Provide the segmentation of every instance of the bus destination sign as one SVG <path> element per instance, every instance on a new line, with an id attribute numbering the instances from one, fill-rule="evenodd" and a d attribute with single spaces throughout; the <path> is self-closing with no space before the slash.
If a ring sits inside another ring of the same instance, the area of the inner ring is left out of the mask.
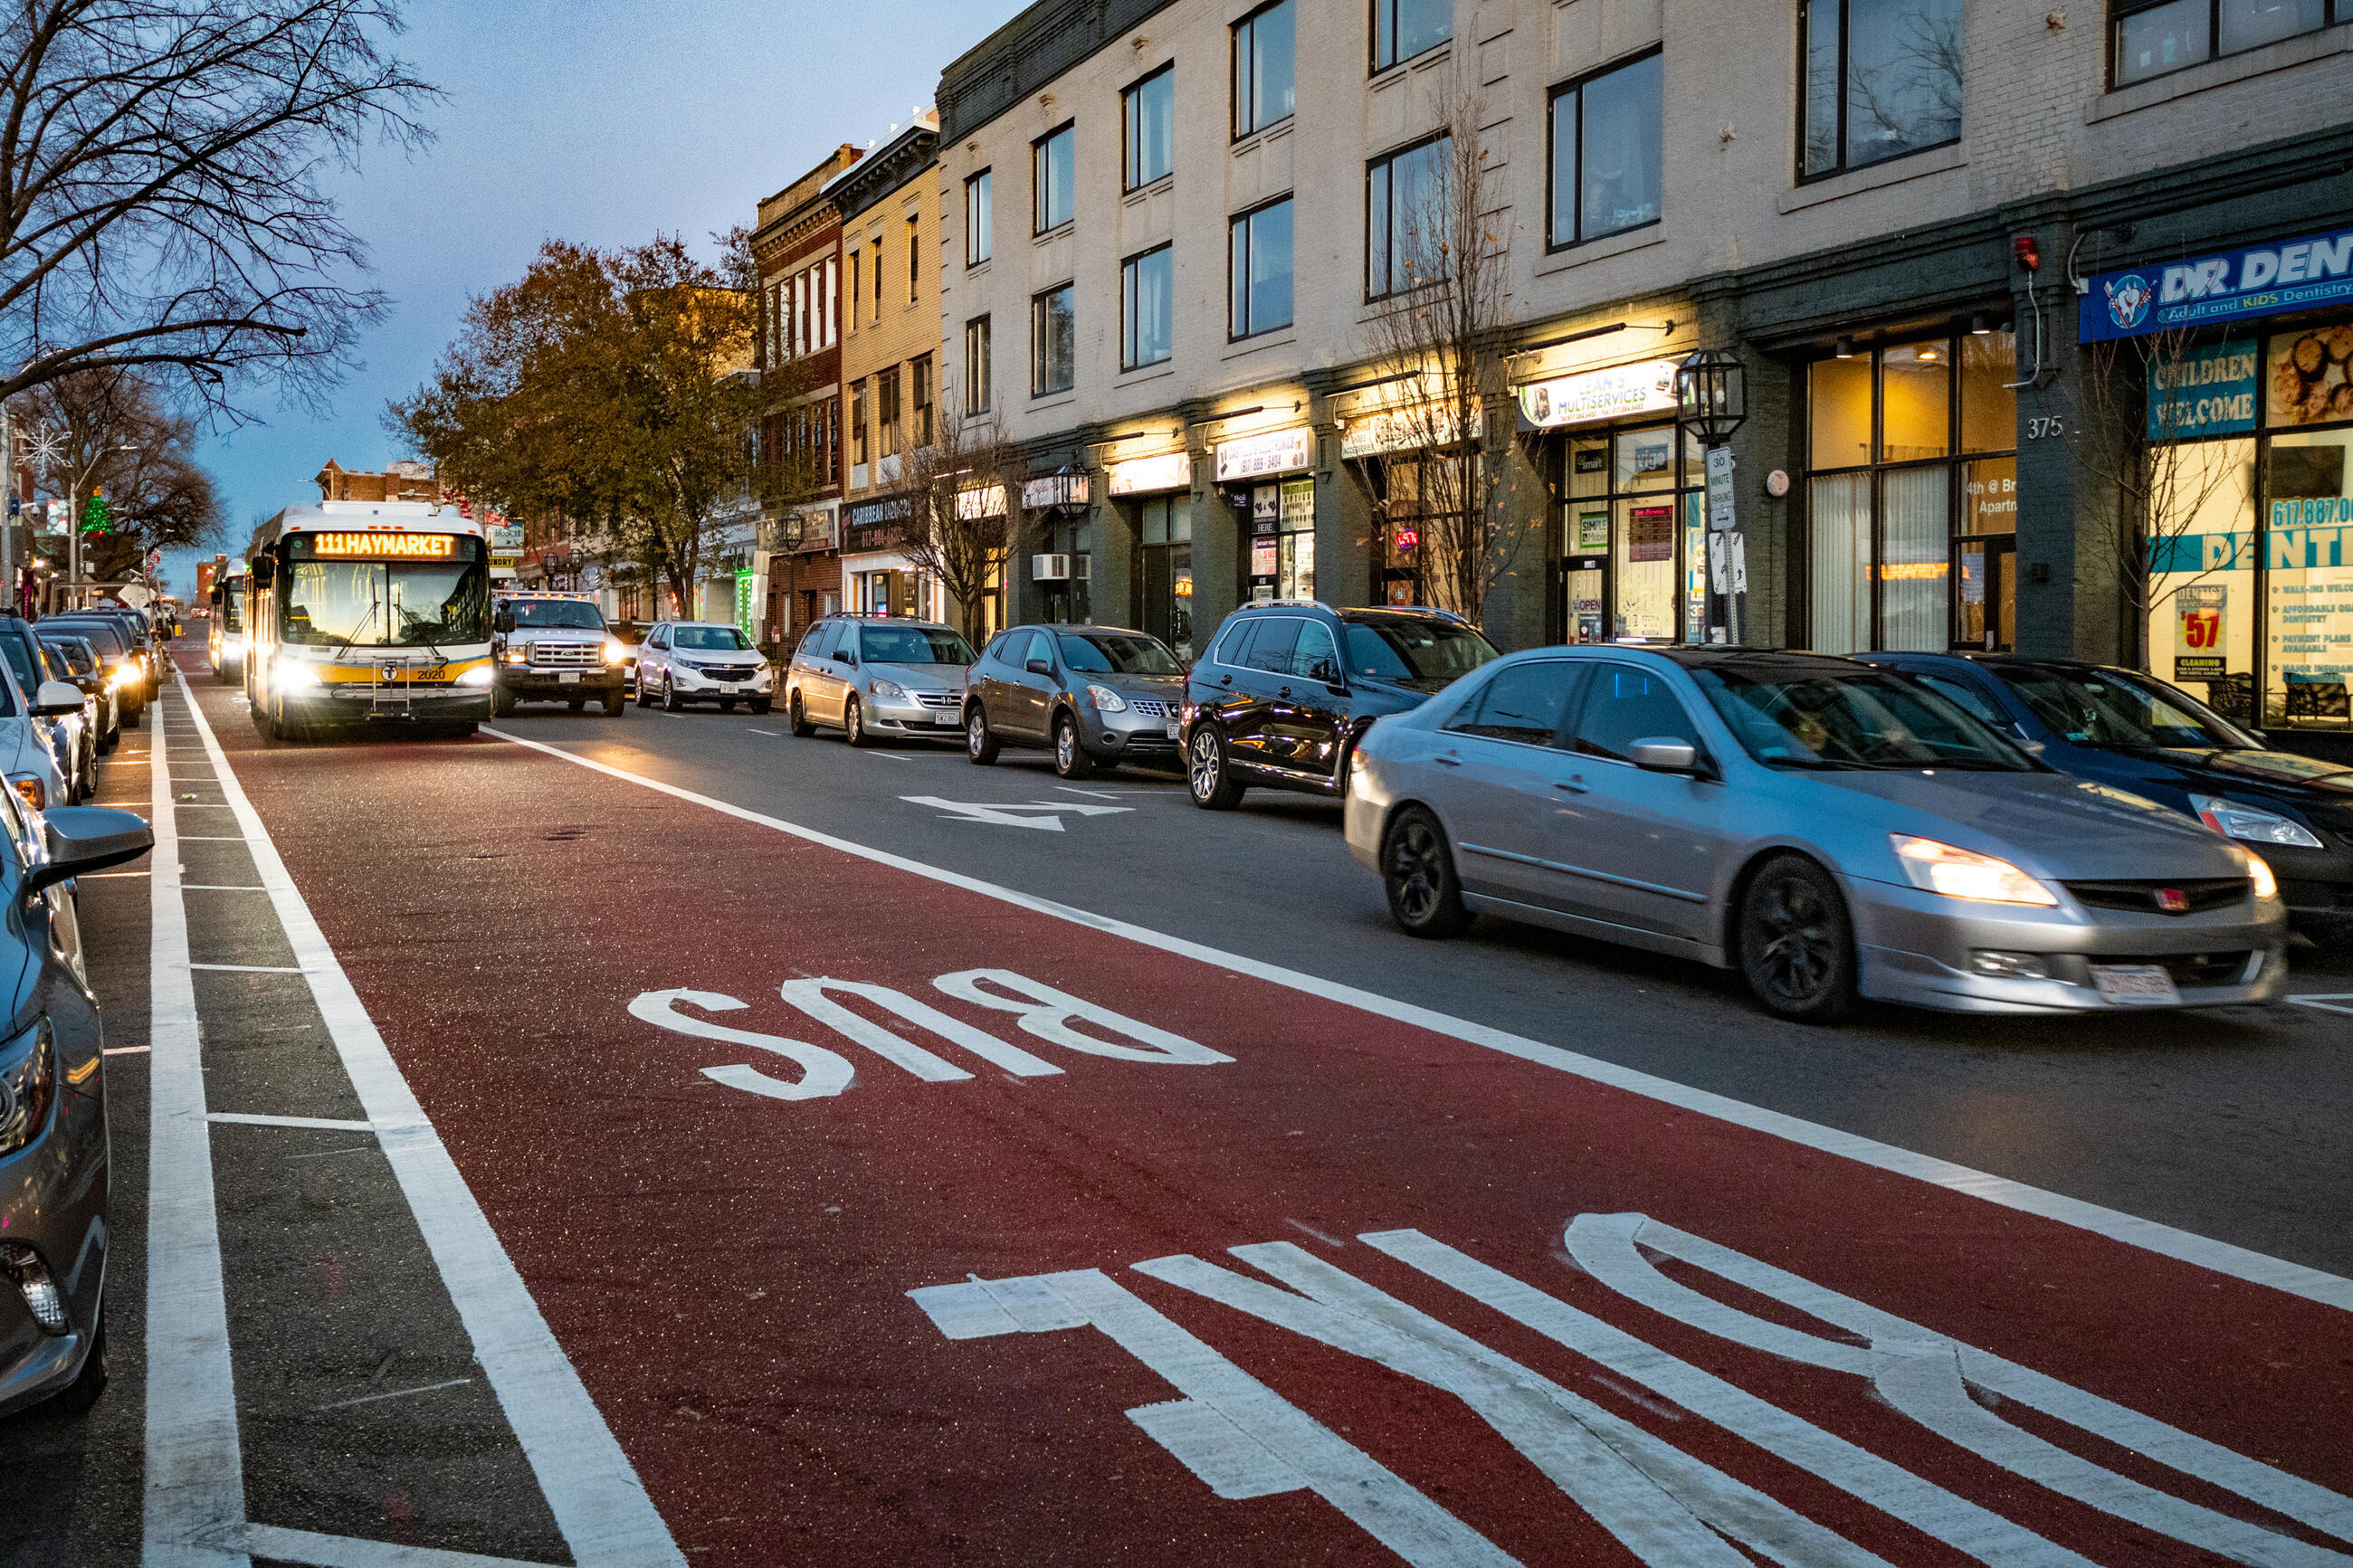
<path id="1" fill-rule="evenodd" d="M 364 532 L 320 532 L 307 535 L 317 558 L 411 559 L 453 559 L 456 554 L 456 536 L 448 534 L 372 531 Z"/>

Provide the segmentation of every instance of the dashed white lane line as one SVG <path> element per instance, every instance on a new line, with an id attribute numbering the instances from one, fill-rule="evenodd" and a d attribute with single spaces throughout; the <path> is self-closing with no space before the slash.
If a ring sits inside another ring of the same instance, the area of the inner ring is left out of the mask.
<path id="1" fill-rule="evenodd" d="M 297 961 L 306 972 L 316 1005 L 473 1345 L 476 1354 L 578 1568 L 687 1568 L 687 1562 L 433 1127 L 298 889 L 183 677 L 178 684 Z M 371 1543 L 356 1543 L 375 1555 L 325 1559 L 254 1547 L 258 1553 L 296 1561 L 370 1568 L 403 1562 Z M 459 1553 L 414 1559 L 419 1568 L 466 1561 Z"/>
<path id="2" fill-rule="evenodd" d="M 781 738 L 781 732 L 746 727 L 748 732 L 773 738 Z"/>
<path id="3" fill-rule="evenodd" d="M 2353 1279 L 1820 1124 L 1368 991 L 1076 908 L 838 837 L 506 732 L 486 728 L 483 733 L 601 774 L 861 859 L 1303 994 L 1308 994 L 1847 1159 L 2328 1305 L 2353 1311 Z"/>

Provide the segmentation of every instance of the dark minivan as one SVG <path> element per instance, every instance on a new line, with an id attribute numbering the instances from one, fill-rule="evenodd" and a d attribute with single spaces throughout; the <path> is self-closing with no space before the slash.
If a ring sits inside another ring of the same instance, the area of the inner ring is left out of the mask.
<path id="1" fill-rule="evenodd" d="M 1457 679 L 1499 656 L 1478 630 L 1450 612 L 1417 607 L 1335 608 L 1317 601 L 1263 601 L 1245 605 L 1228 617 L 1187 679 L 1183 740 L 1190 794 L 1204 809 L 1231 809 L 1254 784 L 1338 797 L 1345 791 L 1347 766 L 1356 741 L 1376 719 L 1410 710 Z"/>

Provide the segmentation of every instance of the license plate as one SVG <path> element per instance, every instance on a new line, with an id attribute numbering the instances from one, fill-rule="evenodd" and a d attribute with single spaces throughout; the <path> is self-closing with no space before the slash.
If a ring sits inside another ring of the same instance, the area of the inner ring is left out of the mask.
<path id="1" fill-rule="evenodd" d="M 955 712 L 944 710 L 937 710 L 931 715 L 931 721 L 936 725 L 951 727 L 960 727 L 962 722 Z"/>
<path id="2" fill-rule="evenodd" d="M 1180 721 L 1176 716 L 1171 716 L 1166 720 L 1166 737 L 1171 740 L 1179 738 Z"/>
<path id="3" fill-rule="evenodd" d="M 581 679 L 581 675 L 577 672 L 565 672 L 558 674 L 559 684 L 577 684 Z"/>
<path id="4" fill-rule="evenodd" d="M 2092 975 L 2100 995 L 2109 1004 L 2121 1006 L 2178 1005 L 2180 996 L 2169 973 L 2159 965 L 2092 965 Z"/>

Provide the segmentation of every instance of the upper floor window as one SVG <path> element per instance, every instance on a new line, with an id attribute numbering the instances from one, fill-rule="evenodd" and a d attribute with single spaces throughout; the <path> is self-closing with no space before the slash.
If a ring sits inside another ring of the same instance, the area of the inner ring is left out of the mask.
<path id="1" fill-rule="evenodd" d="M 984 315 L 967 321 L 965 337 L 965 379 L 964 405 L 966 413 L 985 414 L 990 408 L 992 380 L 991 348 L 991 317 Z"/>
<path id="2" fill-rule="evenodd" d="M 858 312 L 856 307 L 859 300 L 862 298 L 862 254 L 853 245 L 849 250 L 849 285 L 848 295 L 850 305 L 849 318 L 850 331 L 855 331 Z"/>
<path id="3" fill-rule="evenodd" d="M 1071 221 L 1074 214 L 1075 126 L 1066 124 L 1033 143 L 1033 233 L 1044 234 Z"/>
<path id="4" fill-rule="evenodd" d="M 1366 245 L 1366 290 L 1369 298 L 1377 299 L 1430 284 L 1449 276 L 1444 248 L 1449 161 L 1452 155 L 1451 136 L 1442 136 L 1376 161 L 1368 166 Z"/>
<path id="5" fill-rule="evenodd" d="M 1962 134 L 1962 0 L 1800 0 L 1804 47 L 1802 178 L 1820 177 L 1951 142 Z"/>
<path id="6" fill-rule="evenodd" d="M 1293 319 L 1293 228 L 1292 197 L 1287 196 L 1231 219 L 1229 268 L 1230 305 L 1229 337 L 1239 339 L 1291 325 Z"/>
<path id="7" fill-rule="evenodd" d="M 1373 70 L 1378 72 L 1440 46 L 1451 39 L 1454 0 L 1373 0 Z"/>
<path id="8" fill-rule="evenodd" d="M 969 268 L 987 261 L 992 254 L 993 209 L 991 171 L 985 170 L 967 178 L 965 186 L 965 265 Z"/>
<path id="9" fill-rule="evenodd" d="M 1075 362 L 1075 285 L 1066 284 L 1036 296 L 1032 307 L 1032 395 L 1040 396 L 1069 391 L 1074 385 Z"/>
<path id="10" fill-rule="evenodd" d="M 1655 50 L 1645 57 L 1556 89 L 1551 101 L 1550 246 L 1560 248 L 1658 222 L 1661 213 L 1662 97 L 1662 56 Z"/>
<path id="11" fill-rule="evenodd" d="M 851 410 L 850 452 L 852 464 L 862 468 L 868 462 L 868 399 L 867 384 L 862 380 L 852 384 L 850 406 Z"/>
<path id="12" fill-rule="evenodd" d="M 1295 0 L 1277 0 L 1235 24 L 1232 29 L 1232 133 L 1238 140 L 1293 116 L 1295 105 Z"/>
<path id="13" fill-rule="evenodd" d="M 2112 0 L 2111 85 L 2120 87 L 2210 59 L 2353 19 L 2353 0 Z"/>
<path id="14" fill-rule="evenodd" d="M 881 372 L 876 378 L 877 418 L 881 455 L 887 458 L 899 452 L 900 425 L 900 387 L 899 372 L 894 368 Z"/>
<path id="15" fill-rule="evenodd" d="M 915 359 L 911 365 L 913 427 L 913 446 L 918 449 L 929 447 L 934 442 L 934 362 L 931 355 L 925 354 Z"/>
<path id="16" fill-rule="evenodd" d="M 920 219 L 914 216 L 905 219 L 905 240 L 908 257 L 907 267 L 907 297 L 910 303 L 919 300 L 920 262 Z"/>
<path id="17" fill-rule="evenodd" d="M 1166 244 L 1127 260 L 1122 270 L 1122 365 L 1124 370 L 1167 361 L 1173 353 L 1173 248 Z"/>
<path id="18" fill-rule="evenodd" d="M 1173 169 L 1174 113 L 1174 67 L 1173 62 L 1123 92 L 1124 159 L 1124 189 L 1134 190 L 1161 178 Z"/>
<path id="19" fill-rule="evenodd" d="M 872 237 L 870 244 L 871 283 L 871 321 L 880 322 L 885 286 L 884 278 L 883 240 L 879 233 Z"/>

